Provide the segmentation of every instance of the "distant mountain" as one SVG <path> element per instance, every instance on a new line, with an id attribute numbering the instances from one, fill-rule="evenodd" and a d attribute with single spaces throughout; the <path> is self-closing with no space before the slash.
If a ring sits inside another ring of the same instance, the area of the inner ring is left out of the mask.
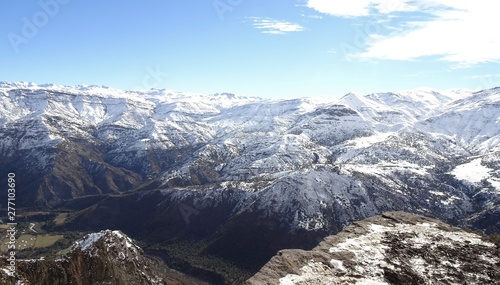
<path id="1" fill-rule="evenodd" d="M 471 284 L 497 284 L 500 279 L 500 254 L 499 245 L 485 239 L 479 235 L 456 228 L 436 220 L 400 212 L 388 212 L 353 224 L 334 236 L 327 237 L 311 251 L 295 250 L 282 250 L 245 284 L 252 285 L 281 284 L 285 285 L 302 284 Z"/>
<path id="2" fill-rule="evenodd" d="M 445 92 L 421 89 L 397 93 L 379 93 L 366 95 L 348 94 L 339 99 L 312 99 L 276 100 L 240 97 L 232 94 L 202 95 L 161 90 L 126 91 L 94 86 L 63 86 L 0 82 L 0 162 L 1 182 L 5 185 L 8 172 L 16 172 L 19 205 L 29 208 L 79 210 L 63 227 L 70 229 L 98 231 L 107 228 L 117 228 L 136 238 L 152 243 L 175 244 L 183 240 L 200 242 L 200 253 L 227 260 L 254 273 L 281 248 L 312 248 L 325 236 L 336 233 L 355 221 L 387 211 L 404 211 L 432 216 L 453 224 L 493 232 L 500 232 L 500 88 L 475 92 L 460 90 Z"/>

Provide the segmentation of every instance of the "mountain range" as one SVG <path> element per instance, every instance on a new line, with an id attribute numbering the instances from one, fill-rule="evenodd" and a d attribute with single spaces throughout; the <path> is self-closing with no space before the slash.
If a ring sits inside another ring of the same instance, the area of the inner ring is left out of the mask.
<path id="1" fill-rule="evenodd" d="M 477 91 L 420 89 L 394 93 L 348 94 L 340 98 L 311 98 L 280 100 L 242 97 L 227 93 L 210 95 L 185 93 L 164 90 L 126 91 L 96 86 L 68 86 L 0 82 L 0 161 L 1 183 L 6 184 L 7 173 L 15 173 L 17 178 L 17 204 L 27 210 L 46 209 L 71 211 L 72 217 L 58 229 L 98 231 L 109 228 L 116 228 L 148 244 L 171 248 L 187 241 L 197 245 L 199 254 L 224 260 L 243 270 L 242 276 L 251 276 L 280 249 L 289 248 L 311 249 L 326 236 L 339 232 L 353 222 L 388 211 L 403 211 L 431 216 L 458 226 L 468 227 L 491 233 L 500 231 L 500 88 Z M 193 267 L 208 269 L 200 261 L 187 258 L 180 253 L 179 259 Z M 243 278 L 227 282 L 243 282 Z"/>

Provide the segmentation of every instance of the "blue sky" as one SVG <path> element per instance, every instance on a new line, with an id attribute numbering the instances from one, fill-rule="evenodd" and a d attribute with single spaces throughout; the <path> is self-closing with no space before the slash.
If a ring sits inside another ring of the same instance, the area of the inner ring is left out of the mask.
<path id="1" fill-rule="evenodd" d="M 500 86 L 500 34 L 494 29 L 500 25 L 496 11 L 497 3 L 492 0 L 353 0 L 349 1 L 331 0 L 185 0 L 181 1 L 153 0 L 144 1 L 118 0 L 28 0 L 24 1 L 0 1 L 0 81 L 27 81 L 39 83 L 103 85 L 123 89 L 138 89 L 161 88 L 179 91 L 206 93 L 230 92 L 240 95 L 273 98 L 287 98 L 329 96 L 339 97 L 349 92 L 364 94 L 427 87 L 438 89 L 460 88 L 481 89 Z"/>

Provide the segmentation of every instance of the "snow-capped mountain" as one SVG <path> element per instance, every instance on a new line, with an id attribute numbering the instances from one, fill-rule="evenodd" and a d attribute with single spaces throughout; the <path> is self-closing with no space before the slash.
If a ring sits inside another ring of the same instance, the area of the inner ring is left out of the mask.
<path id="1" fill-rule="evenodd" d="M 366 95 L 348 94 L 339 99 L 315 99 L 275 100 L 239 97 L 232 94 L 202 95 L 161 90 L 126 91 L 94 86 L 63 86 L 0 82 L 0 168 L 4 173 L 14 172 L 23 183 L 18 186 L 23 194 L 21 205 L 85 210 L 73 219 L 72 228 L 93 230 L 118 227 L 129 234 L 159 242 L 186 235 L 207 239 L 206 252 L 230 259 L 238 255 L 259 253 L 250 266 L 259 267 L 280 248 L 312 247 L 324 236 L 337 232 L 353 222 L 385 211 L 400 210 L 436 217 L 457 225 L 466 225 L 491 232 L 500 231 L 500 88 L 475 92 L 459 90 L 444 92 L 420 89 L 396 93 L 379 93 Z"/>
<path id="2" fill-rule="evenodd" d="M 273 284 L 287 285 L 302 284 L 375 284 L 379 285 L 404 284 L 496 284 L 500 278 L 500 259 L 498 246 L 479 235 L 462 230 L 432 219 L 400 212 L 391 212 L 355 223 L 336 235 L 325 238 L 317 247 L 310 251 L 296 250 L 282 250 L 254 276 L 245 283 L 258 285 Z"/>

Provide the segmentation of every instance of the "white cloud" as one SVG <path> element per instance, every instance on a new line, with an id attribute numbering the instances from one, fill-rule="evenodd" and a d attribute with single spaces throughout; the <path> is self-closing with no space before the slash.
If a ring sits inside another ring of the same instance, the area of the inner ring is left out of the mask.
<path id="1" fill-rule="evenodd" d="M 469 79 L 486 79 L 484 78 L 488 79 L 495 78 L 500 78 L 500 74 L 480 74 L 482 75 L 478 75 L 470 76 Z"/>
<path id="2" fill-rule="evenodd" d="M 313 19 L 323 19 L 323 16 L 319 15 L 314 15 L 306 14 L 308 15 L 304 14 L 300 14 L 301 17 L 305 17 Z"/>
<path id="3" fill-rule="evenodd" d="M 262 30 L 262 33 L 275 34 L 283 34 L 292 32 L 296 32 L 303 31 L 305 28 L 297 24 L 283 21 L 280 21 L 270 18 L 250 17 L 251 20 L 254 27 Z"/>
<path id="4" fill-rule="evenodd" d="M 494 62 L 500 60 L 500 34 L 496 30 L 500 25 L 500 17 L 498 17 L 498 4 L 492 0 L 416 0 L 412 1 L 404 0 L 400 1 L 388 0 L 368 0 L 348 1 L 309 0 L 307 6 L 323 13 L 344 17 L 375 16 L 387 16 L 392 13 L 418 11 L 424 13 L 432 17 L 408 20 L 405 25 L 401 25 L 398 33 L 393 33 L 388 35 L 372 34 L 365 35 L 367 44 L 363 51 L 353 55 L 359 58 L 374 59 L 412 60 L 429 56 L 436 56 L 441 60 L 460 64 L 466 66 L 483 62 Z M 398 17 L 401 22 L 406 19 Z M 401 5 L 392 4 L 396 2 Z"/>
<path id="5" fill-rule="evenodd" d="M 415 10 L 414 6 L 408 4 L 412 0 L 352 0 L 348 1 L 344 0 L 309 0 L 306 6 L 314 9 L 319 12 L 336 16 L 345 17 L 350 17 L 369 16 L 373 10 L 379 13 L 387 14 L 392 12 L 403 11 L 410 11 Z"/>

